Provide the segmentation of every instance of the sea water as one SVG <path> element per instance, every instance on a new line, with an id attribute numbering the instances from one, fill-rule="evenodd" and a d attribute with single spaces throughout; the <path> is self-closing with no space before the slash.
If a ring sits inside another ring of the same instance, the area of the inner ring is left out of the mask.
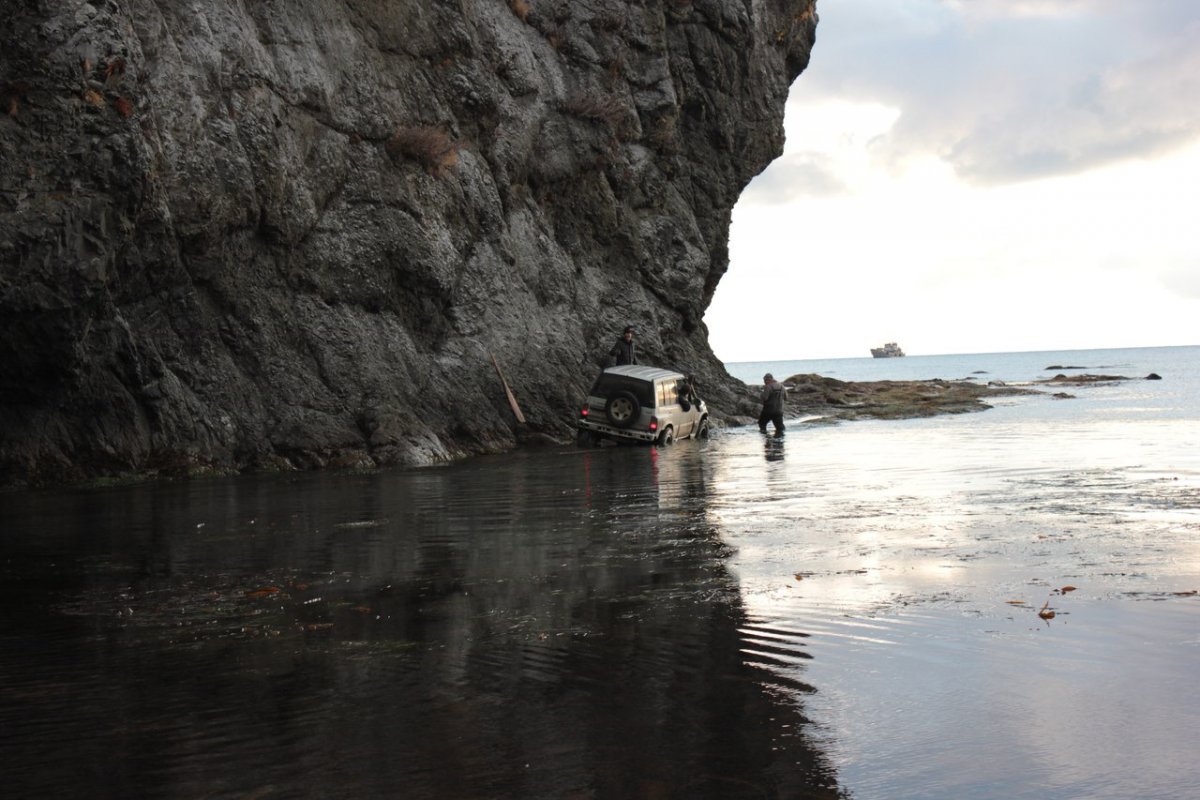
<path id="1" fill-rule="evenodd" d="M 732 563 L 750 612 L 781 641 L 803 630 L 812 660 L 795 670 L 818 688 L 805 707 L 827 735 L 827 753 L 855 798 L 1200 797 L 1193 733 L 1200 721 L 1200 694 L 1195 677 L 1200 655 L 1200 347 L 1158 348 L 730 364 L 731 374 L 754 383 L 768 370 L 780 378 L 811 372 L 849 380 L 969 379 L 1027 385 L 1048 394 L 994 399 L 995 408 L 980 414 L 809 427 L 793 424 L 781 444 L 769 438 L 737 459 L 723 459 L 721 481 L 739 501 L 716 513 L 728 540 L 739 547 Z M 1099 374 L 1131 378 L 1092 386 L 1047 386 L 1037 382 L 1059 375 Z"/>
<path id="2" fill-rule="evenodd" d="M 768 372 L 781 380 L 793 375 L 811 373 L 846 381 L 903 380 L 922 380 L 929 379 L 1022 382 L 1048 379 L 1057 374 L 1074 375 L 1092 373 L 1138 378 L 1164 370 L 1173 374 L 1174 381 L 1194 391 L 1200 370 L 1200 346 L 1142 348 L 933 355 L 914 355 L 897 358 L 852 358 L 740 362 L 731 362 L 724 365 L 730 374 L 750 384 L 761 384 L 763 375 Z"/>
<path id="3" fill-rule="evenodd" d="M 745 380 L 815 371 L 846 380 L 934 378 L 1027 383 L 1061 372 L 1121 375 L 1131 379 L 996 399 L 986 412 L 915 419 L 826 424 L 792 419 L 781 439 L 743 427 L 672 447 L 545 448 L 428 469 L 274 475 L 0 494 L 0 766 L 12 796 L 167 797 L 355 797 L 1022 798 L 1188 798 L 1200 796 L 1194 732 L 1200 727 L 1200 347 L 728 365 Z"/>

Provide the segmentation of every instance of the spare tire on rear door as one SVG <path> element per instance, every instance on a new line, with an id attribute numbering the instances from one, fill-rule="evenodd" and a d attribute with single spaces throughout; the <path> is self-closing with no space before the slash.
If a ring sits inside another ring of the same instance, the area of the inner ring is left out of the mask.
<path id="1" fill-rule="evenodd" d="M 608 419 L 615 427 L 626 428 L 632 425 L 640 414 L 641 409 L 640 404 L 635 395 L 629 391 L 621 391 L 611 396 L 605 407 L 605 412 Z"/>

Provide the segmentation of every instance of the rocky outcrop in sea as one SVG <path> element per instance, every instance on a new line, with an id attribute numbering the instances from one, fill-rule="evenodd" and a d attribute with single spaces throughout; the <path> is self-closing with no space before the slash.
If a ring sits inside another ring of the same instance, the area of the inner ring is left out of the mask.
<path id="1" fill-rule="evenodd" d="M 343 0 L 184 3 L 58 1 L 9 4 L 0 43 L 0 484 L 30 485 L 116 475 L 429 463 L 513 447 L 525 430 L 554 438 L 569 434 L 574 409 L 620 328 L 636 323 L 645 360 L 694 372 L 717 410 L 738 389 L 709 349 L 703 314 L 725 270 L 730 212 L 745 184 L 783 150 L 783 109 L 790 83 L 807 65 L 817 23 L 812 0 L 513 0 L 414 2 Z M 516 423 L 491 357 L 510 383 L 527 423 Z"/>

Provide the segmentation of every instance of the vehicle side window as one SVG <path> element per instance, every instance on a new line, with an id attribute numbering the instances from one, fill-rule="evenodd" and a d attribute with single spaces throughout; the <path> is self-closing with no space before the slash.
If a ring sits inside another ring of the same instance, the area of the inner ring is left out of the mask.
<path id="1" fill-rule="evenodd" d="M 664 381 L 658 385 L 658 403 L 659 407 L 678 405 L 678 394 L 676 381 Z"/>

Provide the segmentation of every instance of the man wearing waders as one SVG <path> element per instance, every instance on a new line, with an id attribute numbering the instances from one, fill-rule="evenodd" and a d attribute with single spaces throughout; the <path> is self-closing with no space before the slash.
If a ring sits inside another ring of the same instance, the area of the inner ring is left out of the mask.
<path id="1" fill-rule="evenodd" d="M 782 384 L 776 381 L 771 373 L 766 373 L 764 377 L 764 386 L 762 394 L 763 408 L 758 420 L 758 425 L 761 433 L 767 433 L 766 426 L 768 421 L 773 423 L 775 435 L 782 435 L 784 431 L 783 416 L 785 389 Z"/>

